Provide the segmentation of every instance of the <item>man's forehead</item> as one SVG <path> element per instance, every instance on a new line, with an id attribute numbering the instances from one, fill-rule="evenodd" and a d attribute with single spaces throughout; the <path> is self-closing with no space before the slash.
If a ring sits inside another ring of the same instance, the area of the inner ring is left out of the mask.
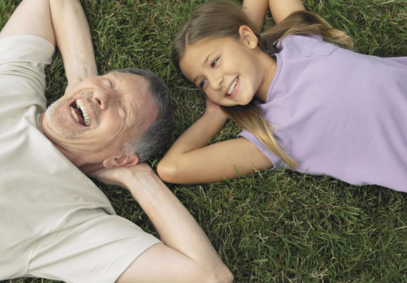
<path id="1" fill-rule="evenodd" d="M 143 77 L 139 75 L 135 74 L 127 73 L 116 72 L 114 71 L 109 73 L 106 75 L 112 77 L 116 80 L 119 85 L 116 87 L 125 88 L 130 88 L 134 90 L 134 91 L 138 91 L 144 93 L 148 91 L 149 82 Z"/>
<path id="2" fill-rule="evenodd" d="M 149 83 L 144 77 L 134 74 L 116 72 L 112 72 L 106 75 L 109 76 L 113 79 L 115 85 L 114 87 L 117 91 L 122 93 L 125 100 L 135 109 L 145 108 L 152 98 L 149 88 Z"/>
<path id="3" fill-rule="evenodd" d="M 135 74 L 114 72 L 107 74 L 112 77 L 118 85 L 116 86 L 119 91 L 123 91 L 125 97 L 124 100 L 126 100 L 131 109 L 132 114 L 136 116 L 134 121 L 139 128 L 142 125 L 150 124 L 154 120 L 157 115 L 158 108 L 155 104 L 151 93 L 149 89 L 149 82 L 144 77 Z"/>

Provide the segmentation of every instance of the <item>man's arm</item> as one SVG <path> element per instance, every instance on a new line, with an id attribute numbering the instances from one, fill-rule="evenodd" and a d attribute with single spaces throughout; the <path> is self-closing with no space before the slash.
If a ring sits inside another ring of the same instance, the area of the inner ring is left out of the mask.
<path id="1" fill-rule="evenodd" d="M 37 36 L 45 39 L 55 46 L 55 39 L 54 32 L 50 15 L 50 9 L 49 0 L 25 0 L 19 5 L 4 27 L 0 34 L 0 39 L 11 36 L 20 34 L 24 34 Z"/>
<path id="2" fill-rule="evenodd" d="M 62 55 L 64 63 L 65 73 L 68 80 L 68 85 L 65 92 L 69 92 L 72 88 L 87 77 L 96 76 L 98 75 L 93 47 L 91 40 L 91 36 L 88 23 L 81 5 L 78 0 L 50 0 L 52 21 L 54 26 L 56 41 L 56 43 Z"/>
<path id="3" fill-rule="evenodd" d="M 143 209 L 156 228 L 164 244 L 159 244 L 150 248 L 140 255 L 120 277 L 117 283 L 156 282 L 175 282 L 179 283 L 202 282 L 220 282 L 225 283 L 233 281 L 233 276 L 221 260 L 201 228 L 185 208 L 147 164 L 140 164 L 132 167 L 123 167 L 115 169 L 102 169 L 95 172 L 90 175 L 106 183 L 119 185 L 129 189 L 133 196 Z"/>
<path id="4" fill-rule="evenodd" d="M 0 39 L 10 36 L 24 34 L 37 36 L 43 38 L 59 48 L 63 57 L 66 75 L 68 80 L 68 86 L 67 91 L 86 77 L 97 75 L 97 71 L 89 28 L 82 8 L 78 0 L 24 0 L 15 11 L 3 29 L 0 34 Z"/>

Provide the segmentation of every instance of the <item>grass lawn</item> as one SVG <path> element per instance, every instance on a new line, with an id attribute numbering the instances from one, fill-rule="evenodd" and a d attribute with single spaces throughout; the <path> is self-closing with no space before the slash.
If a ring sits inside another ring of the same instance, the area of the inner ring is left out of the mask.
<path id="1" fill-rule="evenodd" d="M 407 282 L 407 195 L 375 186 L 356 187 L 327 177 L 314 177 L 280 170 L 272 172 L 260 172 L 236 180 L 204 185 L 188 186 L 168 185 L 201 225 L 223 260 L 235 276 L 235 282 Z M 183 80 L 176 72 L 170 61 L 171 40 L 192 12 L 204 0 L 81 0 L 90 24 L 100 74 L 117 68 L 134 67 L 150 69 L 162 77 L 171 89 L 173 103 L 176 108 L 176 128 L 174 140 L 194 121 L 201 115 L 204 109 L 204 100 L 200 92 Z M 304 0 L 305 8 L 322 16 L 336 28 L 347 31 L 353 38 L 357 52 L 380 56 L 407 56 L 407 0 Z M 118 214 L 134 222 L 147 231 L 157 235 L 152 225 L 129 193 L 122 188 L 99 185 L 111 201 Z M 62 60 L 59 54 L 48 70 L 48 80 L 47 96 L 50 102 L 58 98 L 64 91 L 65 84 Z M 0 0 L 0 27 L 3 26 L 20 0 Z M 214 141 L 234 138 L 240 130 L 230 122 Z M 4 281 L 0 283 L 55 282 L 41 279 L 26 278 Z M 161 157 L 149 161 L 154 167 Z M 272 19 L 268 18 L 266 25 L 273 25 Z"/>

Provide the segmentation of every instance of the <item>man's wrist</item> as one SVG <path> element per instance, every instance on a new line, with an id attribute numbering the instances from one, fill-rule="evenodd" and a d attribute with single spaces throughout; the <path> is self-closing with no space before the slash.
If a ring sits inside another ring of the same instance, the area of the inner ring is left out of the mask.
<path id="1" fill-rule="evenodd" d="M 69 83 L 79 83 L 85 79 L 89 77 L 93 77 L 98 75 L 98 72 L 95 64 L 91 66 L 87 64 L 83 64 L 83 61 L 80 61 L 78 57 L 75 59 L 79 61 L 78 62 L 75 67 L 74 65 L 68 69 L 72 70 L 70 74 L 67 74 Z"/>
<path id="2" fill-rule="evenodd" d="M 131 171 L 131 173 L 123 179 L 123 187 L 127 188 L 138 202 L 141 197 L 146 194 L 152 194 L 156 192 L 162 187 L 160 186 L 165 186 L 160 178 L 156 175 L 152 169 L 149 169 L 152 171 L 146 171 L 141 173 L 139 172 Z"/>

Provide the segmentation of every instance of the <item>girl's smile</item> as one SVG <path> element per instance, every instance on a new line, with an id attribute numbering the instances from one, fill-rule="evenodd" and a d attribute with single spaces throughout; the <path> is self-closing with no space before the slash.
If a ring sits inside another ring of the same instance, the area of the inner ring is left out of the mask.
<path id="1" fill-rule="evenodd" d="M 186 78 L 202 89 L 207 96 L 214 102 L 224 106 L 245 105 L 249 103 L 255 96 L 262 101 L 266 101 L 268 87 L 273 79 L 275 71 L 275 61 L 257 46 L 258 41 L 257 38 L 249 28 L 245 26 L 241 26 L 240 31 L 240 38 L 236 39 L 229 37 L 210 39 L 204 39 L 187 46 L 185 54 L 181 60 L 179 65 Z"/>
<path id="2" fill-rule="evenodd" d="M 238 91 L 239 89 L 239 77 L 238 75 L 234 81 L 233 81 L 228 89 L 229 89 L 226 95 L 224 95 L 228 98 L 233 99 Z"/>

